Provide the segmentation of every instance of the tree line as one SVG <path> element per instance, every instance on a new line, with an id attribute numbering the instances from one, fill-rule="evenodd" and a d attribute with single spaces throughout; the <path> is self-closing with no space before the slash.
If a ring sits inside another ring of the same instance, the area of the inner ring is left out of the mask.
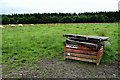
<path id="1" fill-rule="evenodd" d="M 110 12 L 91 12 L 77 13 L 79 14 L 73 13 L 39 13 L 23 14 L 14 14 L 10 15 L 8 14 L 9 15 L 2 14 L 2 24 L 33 24 L 48 23 L 110 23 L 119 22 L 120 18 L 119 15 L 120 17 L 120 11 L 112 11 Z"/>

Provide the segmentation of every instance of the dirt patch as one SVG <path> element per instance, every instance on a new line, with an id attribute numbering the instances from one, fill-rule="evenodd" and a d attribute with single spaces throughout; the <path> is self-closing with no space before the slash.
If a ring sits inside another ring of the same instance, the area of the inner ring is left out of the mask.
<path id="1" fill-rule="evenodd" d="M 23 67 L 21 70 L 13 69 L 12 69 L 8 71 L 12 73 L 3 73 L 3 78 L 118 78 L 118 62 L 107 63 L 103 63 L 98 66 L 94 65 L 96 64 L 91 63 L 81 62 L 81 63 L 78 61 L 68 61 L 70 60 L 64 61 L 59 61 L 55 58 L 51 59 L 46 59 L 48 58 L 44 57 L 40 59 L 41 60 L 32 64 L 35 65 L 36 63 L 36 66 Z"/>

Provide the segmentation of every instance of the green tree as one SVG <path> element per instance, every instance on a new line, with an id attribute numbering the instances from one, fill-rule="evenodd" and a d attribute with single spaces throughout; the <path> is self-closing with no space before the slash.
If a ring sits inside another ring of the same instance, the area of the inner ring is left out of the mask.
<path id="1" fill-rule="evenodd" d="M 5 24 L 9 24 L 10 23 L 10 19 L 6 16 L 3 16 L 2 19 L 2 23 Z"/>
<path id="2" fill-rule="evenodd" d="M 74 22 L 73 18 L 69 16 L 67 16 L 63 17 L 60 21 L 60 22 L 65 23 L 70 23 Z"/>
<path id="3" fill-rule="evenodd" d="M 10 18 L 10 23 L 12 24 L 16 24 L 18 22 L 13 18 L 14 17 Z"/>

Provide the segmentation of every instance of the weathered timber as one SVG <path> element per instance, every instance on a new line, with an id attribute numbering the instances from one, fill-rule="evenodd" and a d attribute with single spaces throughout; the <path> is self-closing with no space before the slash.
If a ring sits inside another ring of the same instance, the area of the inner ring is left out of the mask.
<path id="1" fill-rule="evenodd" d="M 74 48 L 68 47 L 68 49 L 72 49 L 83 50 L 94 50 L 96 49 L 85 47 L 87 46 L 82 46 L 78 45 L 77 48 Z M 69 44 L 68 43 L 68 45 L 69 45 Z"/>
<path id="2" fill-rule="evenodd" d="M 80 50 L 70 49 L 66 49 L 67 52 L 79 53 L 83 54 L 81 53 L 86 54 L 96 55 L 98 53 L 94 51 L 90 51 Z"/>
<path id="3" fill-rule="evenodd" d="M 105 45 L 109 43 L 104 43 L 104 41 L 107 41 L 109 37 L 105 37 L 89 36 L 81 35 L 67 34 L 63 34 L 63 36 L 68 38 L 64 43 L 64 59 L 73 59 L 83 61 L 92 62 L 97 64 L 95 65 L 99 65 L 101 59 L 103 54 L 104 46 Z"/>
<path id="4" fill-rule="evenodd" d="M 68 56 L 79 57 L 91 59 L 97 59 L 97 56 L 92 55 L 82 54 L 70 53 L 67 52 L 66 55 Z"/>
<path id="5" fill-rule="evenodd" d="M 81 46 L 85 46 L 89 48 L 96 49 L 97 49 L 98 45 L 93 43 L 83 42 L 76 41 L 67 39 L 65 42 L 69 44 L 76 44 Z"/>
<path id="6" fill-rule="evenodd" d="M 81 35 L 69 34 L 63 34 L 64 37 L 66 37 L 79 38 L 89 40 L 94 40 L 103 41 L 107 41 L 109 37 L 104 37 L 92 36 Z"/>
<path id="7" fill-rule="evenodd" d="M 98 44 L 101 42 L 97 40 L 87 40 L 83 38 L 76 38 L 68 37 L 68 39 L 81 42 L 86 42 Z"/>
<path id="8" fill-rule="evenodd" d="M 71 59 L 84 61 L 91 62 L 97 63 L 96 62 L 96 60 L 88 59 L 75 57 L 70 56 L 66 56 L 67 59 Z"/>

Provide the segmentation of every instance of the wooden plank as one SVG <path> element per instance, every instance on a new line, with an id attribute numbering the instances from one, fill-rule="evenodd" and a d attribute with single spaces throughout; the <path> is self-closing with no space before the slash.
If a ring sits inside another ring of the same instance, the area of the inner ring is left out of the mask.
<path id="1" fill-rule="evenodd" d="M 96 51 L 97 51 L 98 46 L 90 45 L 78 43 L 66 40 L 66 44 L 72 44 L 81 46 L 86 47 L 90 49 L 92 49 Z"/>
<path id="2" fill-rule="evenodd" d="M 80 50 L 70 49 L 66 49 L 67 52 L 80 53 L 87 54 L 96 55 L 98 53 L 94 51 L 90 51 Z"/>
<path id="3" fill-rule="evenodd" d="M 66 53 L 67 56 L 70 56 L 79 57 L 91 59 L 97 59 L 97 56 L 89 55 L 82 54 L 70 53 Z"/>
<path id="4" fill-rule="evenodd" d="M 86 42 L 81 42 L 68 39 L 67 40 L 69 41 L 82 44 L 90 45 L 97 46 L 97 44 Z"/>
<path id="5" fill-rule="evenodd" d="M 91 49 L 87 47 L 83 46 L 79 46 L 78 44 L 77 48 L 74 48 L 68 47 L 68 49 L 74 49 L 85 50 L 95 50 L 91 48 Z M 69 45 L 69 44 L 68 43 L 68 45 Z"/>
<path id="6" fill-rule="evenodd" d="M 87 42 L 91 43 L 98 44 L 101 42 L 97 40 L 89 40 L 78 38 L 74 38 L 68 37 L 68 39 L 81 42 Z"/>
<path id="7" fill-rule="evenodd" d="M 81 58 L 74 57 L 70 56 L 66 56 L 67 59 L 71 59 L 83 61 L 90 62 L 92 62 L 96 63 L 96 60 L 89 59 Z"/>
<path id="8" fill-rule="evenodd" d="M 82 38 L 88 40 L 92 40 L 90 39 L 95 40 L 106 41 L 110 38 L 108 37 L 104 37 L 92 36 L 81 35 L 69 34 L 63 34 L 63 37 L 69 37 L 78 38 Z"/>

